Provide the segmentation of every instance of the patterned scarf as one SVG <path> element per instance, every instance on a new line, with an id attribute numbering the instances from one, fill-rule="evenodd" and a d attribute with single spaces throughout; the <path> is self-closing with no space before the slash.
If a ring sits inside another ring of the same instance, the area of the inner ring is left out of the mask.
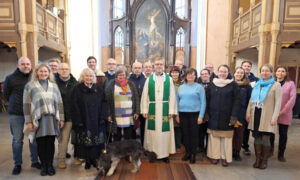
<path id="1" fill-rule="evenodd" d="M 251 97 L 251 103 L 257 107 L 260 108 L 262 107 L 266 97 L 270 89 L 274 83 L 275 81 L 273 77 L 272 75 L 268 81 L 264 81 L 263 78 L 260 78 L 257 83 L 253 89 Z"/>
<path id="2" fill-rule="evenodd" d="M 124 94 L 127 94 L 128 90 L 128 85 L 127 87 L 128 80 L 126 77 L 123 81 L 119 81 L 116 77 L 115 79 L 115 81 L 119 86 L 120 84 L 120 86 L 122 89 Z"/>

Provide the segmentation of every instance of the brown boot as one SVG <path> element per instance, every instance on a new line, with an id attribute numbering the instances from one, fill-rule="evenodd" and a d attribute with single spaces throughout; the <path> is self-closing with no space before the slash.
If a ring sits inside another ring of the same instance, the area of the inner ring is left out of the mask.
<path id="1" fill-rule="evenodd" d="M 262 160 L 260 165 L 259 168 L 262 169 L 266 169 L 267 167 L 267 162 L 268 160 L 271 147 L 269 146 L 263 146 L 262 156 Z"/>
<path id="2" fill-rule="evenodd" d="M 261 164 L 262 156 L 262 146 L 263 148 L 262 144 L 254 144 L 256 159 L 255 163 L 253 164 L 253 168 L 259 168 L 260 162 Z"/>

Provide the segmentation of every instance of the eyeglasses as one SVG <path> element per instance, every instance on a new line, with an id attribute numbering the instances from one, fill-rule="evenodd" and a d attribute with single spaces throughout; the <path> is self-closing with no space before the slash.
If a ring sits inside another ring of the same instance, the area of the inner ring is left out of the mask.
<path id="1" fill-rule="evenodd" d="M 114 63 L 108 63 L 108 65 L 117 65 Z"/>
<path id="2" fill-rule="evenodd" d="M 71 70 L 69 68 L 61 68 L 60 70 L 64 71 Z"/>

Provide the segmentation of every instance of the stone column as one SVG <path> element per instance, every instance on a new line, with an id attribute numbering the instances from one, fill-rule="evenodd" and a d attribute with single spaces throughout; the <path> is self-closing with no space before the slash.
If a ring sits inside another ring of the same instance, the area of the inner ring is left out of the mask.
<path id="1" fill-rule="evenodd" d="M 267 1 L 269 0 L 262 0 L 261 17 L 261 23 L 259 27 L 259 45 L 258 64 L 258 68 L 259 68 L 263 65 L 264 61 L 265 52 L 266 40 L 266 32 L 267 28 L 266 24 L 267 8 Z"/>
<path id="2" fill-rule="evenodd" d="M 21 52 L 20 56 L 27 56 L 27 50 L 26 39 L 27 33 L 26 26 L 26 22 L 25 5 L 25 1 L 23 0 L 19 0 L 20 19 L 20 21 L 18 25 L 18 30 L 20 34 L 20 42 Z"/>
<path id="3" fill-rule="evenodd" d="M 279 7 L 280 1 L 278 0 L 274 0 L 273 5 L 273 18 L 271 28 L 271 36 L 272 38 L 270 52 L 270 60 L 269 62 L 274 68 L 279 57 L 280 47 L 279 43 L 278 42 L 278 37 L 280 29 L 279 14 Z"/>

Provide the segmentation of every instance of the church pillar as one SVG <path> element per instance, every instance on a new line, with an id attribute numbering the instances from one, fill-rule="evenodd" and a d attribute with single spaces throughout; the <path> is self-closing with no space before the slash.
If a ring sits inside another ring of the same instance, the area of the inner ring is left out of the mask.
<path id="1" fill-rule="evenodd" d="M 27 52 L 26 37 L 27 33 L 26 28 L 25 11 L 25 1 L 21 0 L 19 0 L 20 19 L 20 21 L 18 25 L 18 29 L 20 34 L 20 42 L 21 52 L 20 57 L 23 56 L 27 56 Z"/>
<path id="2" fill-rule="evenodd" d="M 274 67 L 275 67 L 277 60 L 278 62 L 280 50 L 280 45 L 278 42 L 278 37 L 280 29 L 279 16 L 279 7 L 280 1 L 278 0 L 274 0 L 273 5 L 273 19 L 271 27 L 271 36 L 272 38 L 270 52 L 270 59 L 269 63 Z"/>
<path id="3" fill-rule="evenodd" d="M 265 52 L 266 48 L 266 44 L 267 26 L 266 22 L 267 10 L 267 6 L 268 0 L 262 0 L 261 20 L 261 23 L 259 27 L 259 47 L 258 68 L 260 68 L 265 62 L 266 54 Z"/>

